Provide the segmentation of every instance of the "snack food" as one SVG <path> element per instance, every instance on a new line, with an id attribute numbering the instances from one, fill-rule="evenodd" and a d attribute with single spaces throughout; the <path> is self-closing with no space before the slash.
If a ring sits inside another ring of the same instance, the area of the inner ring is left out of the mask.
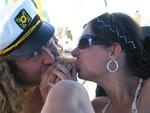
<path id="1" fill-rule="evenodd" d="M 56 61 L 57 61 L 63 64 L 71 64 L 75 62 L 76 60 L 77 59 L 73 57 L 69 57 L 59 56 L 60 57 L 56 57 Z"/>

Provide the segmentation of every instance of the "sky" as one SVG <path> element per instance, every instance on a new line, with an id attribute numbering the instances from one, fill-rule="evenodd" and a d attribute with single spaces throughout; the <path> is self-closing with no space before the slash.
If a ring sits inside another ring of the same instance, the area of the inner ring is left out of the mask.
<path id="1" fill-rule="evenodd" d="M 146 16 L 149 10 L 149 4 L 148 0 L 107 0 L 107 9 L 105 6 L 104 0 L 43 0 L 43 7 L 48 13 L 52 19 L 52 23 L 54 21 L 56 22 L 54 22 L 57 27 L 57 25 L 59 26 L 69 24 L 82 24 L 87 22 L 92 18 L 101 14 L 105 12 L 105 11 L 114 12 L 118 11 L 126 13 L 131 15 L 135 14 L 136 11 L 138 11 L 143 14 L 143 17 L 146 17 L 145 16 L 150 18 L 150 16 Z M 144 23 L 146 20 L 147 19 L 143 19 Z M 143 22 L 142 24 L 144 24 Z"/>
<path id="2" fill-rule="evenodd" d="M 43 8 L 48 14 L 51 19 L 52 22 L 57 26 L 62 26 L 68 24 L 74 25 L 80 24 L 84 24 L 92 18 L 101 14 L 105 12 L 106 11 L 113 12 L 117 11 L 124 12 L 128 14 L 132 14 L 132 15 L 138 10 L 141 14 L 142 12 L 142 25 L 143 25 L 150 19 L 150 15 L 146 15 L 149 14 L 150 7 L 149 6 L 149 0 L 41 0 Z M 5 0 L 0 0 L 0 9 L 4 6 Z M 107 1 L 107 9 L 104 2 L 104 1 Z"/>

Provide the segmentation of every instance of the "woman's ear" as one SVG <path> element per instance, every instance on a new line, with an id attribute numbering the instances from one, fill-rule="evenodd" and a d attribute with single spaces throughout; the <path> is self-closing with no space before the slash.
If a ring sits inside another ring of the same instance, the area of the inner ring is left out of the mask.
<path id="1" fill-rule="evenodd" d="M 114 59 L 116 59 L 120 56 L 121 52 L 122 49 L 120 44 L 118 43 L 113 43 L 110 49 L 111 50 L 110 53 L 110 57 Z"/>

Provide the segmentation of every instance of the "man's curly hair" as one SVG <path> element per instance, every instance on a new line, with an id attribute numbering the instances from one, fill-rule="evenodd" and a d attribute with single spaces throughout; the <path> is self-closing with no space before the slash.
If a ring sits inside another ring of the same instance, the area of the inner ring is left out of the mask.
<path id="1" fill-rule="evenodd" d="M 22 111 L 21 97 L 20 96 L 22 91 L 21 90 L 17 85 L 15 82 L 13 72 L 12 74 L 10 68 L 6 62 L 1 62 L 0 65 L 0 113 L 21 113 Z"/>

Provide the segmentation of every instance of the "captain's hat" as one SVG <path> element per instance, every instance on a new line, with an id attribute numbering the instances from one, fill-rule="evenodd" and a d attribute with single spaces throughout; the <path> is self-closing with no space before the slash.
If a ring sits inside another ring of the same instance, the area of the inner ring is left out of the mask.
<path id="1" fill-rule="evenodd" d="M 29 55 L 33 53 L 42 47 L 45 43 L 49 41 L 49 40 L 54 34 L 54 27 L 51 25 L 40 20 L 40 18 L 37 13 L 37 9 L 34 3 L 30 0 L 19 0 L 13 4 L 8 5 L 1 10 L 0 13 L 0 59 L 4 59 L 8 57 L 11 58 L 20 56 L 24 56 Z"/>

